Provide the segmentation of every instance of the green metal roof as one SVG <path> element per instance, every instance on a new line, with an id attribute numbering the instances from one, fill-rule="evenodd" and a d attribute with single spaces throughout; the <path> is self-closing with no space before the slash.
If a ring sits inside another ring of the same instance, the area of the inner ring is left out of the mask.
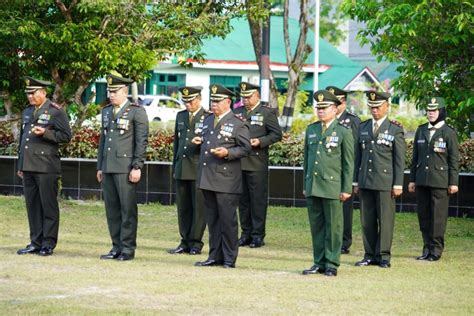
<path id="1" fill-rule="evenodd" d="M 225 39 L 219 38 L 214 38 L 203 41 L 203 51 L 206 55 L 206 59 L 211 60 L 243 62 L 256 62 L 248 21 L 245 19 L 232 19 L 231 23 L 233 30 Z M 332 67 L 323 73 L 319 74 L 320 78 L 320 87 L 324 87 L 328 85 L 334 85 L 343 87 L 361 71 L 364 69 L 364 66 L 350 59 L 341 53 L 334 47 L 324 39 L 320 39 L 320 58 L 319 63 Z M 276 16 L 271 18 L 270 53 L 270 61 L 273 63 L 279 63 L 286 64 L 286 56 L 283 35 L 283 17 Z M 298 21 L 289 18 L 289 27 L 290 41 L 293 51 L 296 46 L 299 34 L 299 26 Z M 312 90 L 312 73 L 306 80 L 302 87 L 304 90 Z M 308 44 L 314 48 L 314 35 L 313 30 L 309 30 L 308 35 Z M 304 63 L 311 64 L 314 62 L 314 52 L 313 51 Z"/>

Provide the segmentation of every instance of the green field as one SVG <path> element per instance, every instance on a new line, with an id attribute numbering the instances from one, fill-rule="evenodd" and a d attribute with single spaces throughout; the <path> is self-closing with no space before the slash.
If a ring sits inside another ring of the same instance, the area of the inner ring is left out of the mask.
<path id="1" fill-rule="evenodd" d="M 0 196 L 0 310 L 2 315 L 47 314 L 201 314 L 412 314 L 446 314 L 465 315 L 474 313 L 474 271 L 472 267 L 474 256 L 474 223 L 472 219 L 449 218 L 444 257 L 438 262 L 421 262 L 414 259 L 420 253 L 422 245 L 415 214 L 397 214 L 393 250 L 392 269 L 384 269 L 374 266 L 362 268 L 353 266 L 363 255 L 358 210 L 354 215 L 354 242 L 350 256 L 344 254 L 337 278 L 329 278 L 322 275 L 303 276 L 300 271 L 312 265 L 312 249 L 306 210 L 302 208 L 270 207 L 268 216 L 266 246 L 259 249 L 241 248 L 236 269 L 224 269 L 220 267 L 199 268 L 193 266 L 194 262 L 207 259 L 207 235 L 203 254 L 199 256 L 169 255 L 166 250 L 179 244 L 175 207 L 152 204 L 139 206 L 138 246 L 135 260 L 129 262 L 101 261 L 98 257 L 110 249 L 110 245 L 103 204 L 99 202 L 62 201 L 59 243 L 52 258 L 33 255 L 18 256 L 15 251 L 27 244 L 29 233 L 23 198 Z"/>

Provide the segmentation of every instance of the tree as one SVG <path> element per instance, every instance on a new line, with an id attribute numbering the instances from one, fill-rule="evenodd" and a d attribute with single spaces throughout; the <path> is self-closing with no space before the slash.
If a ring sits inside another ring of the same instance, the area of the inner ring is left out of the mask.
<path id="1" fill-rule="evenodd" d="M 203 39 L 217 36 L 224 37 L 230 30 L 229 22 L 232 17 L 242 14 L 243 4 L 209 0 L 205 1 L 198 0 L 177 2 L 173 1 L 162 1 L 158 2 L 127 0 L 118 1 L 110 0 L 38 0 L 34 1 L 16 0 L 7 0 L 0 10 L 0 69 L 5 75 L 0 83 L 0 88 L 9 97 L 19 92 L 22 86 L 21 77 L 28 74 L 45 79 L 52 79 L 55 85 L 53 100 L 62 105 L 73 103 L 78 106 L 78 117 L 75 124 L 78 128 L 86 116 L 88 102 L 83 102 L 81 98 L 88 85 L 111 71 L 115 71 L 139 81 L 143 79 L 147 71 L 159 62 L 173 55 L 181 56 L 184 64 L 187 58 L 202 60 L 201 44 Z"/>
<path id="2" fill-rule="evenodd" d="M 301 69 L 312 50 L 312 49 L 307 43 L 307 36 L 309 29 L 314 26 L 314 6 L 309 6 L 310 0 L 299 0 L 299 27 L 300 31 L 296 47 L 291 47 L 288 30 L 289 8 L 289 0 L 277 0 L 273 1 L 268 1 L 273 15 L 283 15 L 284 23 L 283 31 L 288 68 L 288 89 L 280 122 L 285 132 L 288 131 L 291 126 L 294 109 L 295 101 L 299 86 L 304 79 L 304 73 Z M 320 33 L 322 37 L 335 44 L 341 40 L 344 34 L 338 27 L 338 26 L 344 19 L 335 0 L 329 0 L 321 2 L 320 17 Z M 262 23 L 267 23 L 269 19 L 263 19 L 261 15 L 257 15 L 257 17 L 248 17 L 257 63 L 260 69 L 261 65 L 260 59 L 262 48 Z M 277 107 L 278 93 L 277 88 L 272 79 L 270 89 L 270 103 L 272 107 Z M 263 7 L 265 1 L 259 0 L 247 1 L 247 8 L 258 6 Z M 270 13 L 268 11 L 264 11 L 263 16 Z"/>
<path id="3" fill-rule="evenodd" d="M 387 1 L 367 0 L 358 1 L 350 0 L 345 0 L 343 8 L 352 18 L 366 23 L 367 28 L 359 32 L 359 39 L 362 44 L 370 44 L 372 53 L 378 56 L 379 61 L 384 58 L 392 62 L 399 62 L 400 77 L 393 83 L 394 87 L 415 101 L 419 108 L 425 106 L 427 97 L 435 95 L 446 97 L 448 105 L 447 109 L 451 122 L 458 130 L 460 136 L 466 137 L 473 126 L 470 116 L 474 111 L 474 98 L 473 94 L 474 80 L 473 72 L 474 68 L 474 18 L 473 14 L 474 4 L 468 1 L 456 0 L 429 0 L 417 1 L 413 0 L 403 1 L 391 0 Z"/>

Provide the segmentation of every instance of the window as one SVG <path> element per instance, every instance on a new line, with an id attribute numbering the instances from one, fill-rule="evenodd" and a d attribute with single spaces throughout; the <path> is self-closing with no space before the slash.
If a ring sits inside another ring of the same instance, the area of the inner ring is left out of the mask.
<path id="1" fill-rule="evenodd" d="M 178 92 L 178 88 L 185 85 L 185 74 L 160 74 L 152 73 L 150 78 L 147 78 L 145 84 L 145 90 L 146 94 L 155 95 L 159 95 L 161 94 L 171 96 Z"/>

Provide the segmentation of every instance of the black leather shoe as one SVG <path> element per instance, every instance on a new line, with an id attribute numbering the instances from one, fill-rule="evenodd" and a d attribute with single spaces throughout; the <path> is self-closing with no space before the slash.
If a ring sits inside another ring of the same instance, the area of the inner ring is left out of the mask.
<path id="1" fill-rule="evenodd" d="M 201 249 L 197 248 L 191 248 L 189 252 L 190 255 L 197 255 L 201 254 Z"/>
<path id="2" fill-rule="evenodd" d="M 265 245 L 265 243 L 263 239 L 264 238 L 254 238 L 249 245 L 250 248 L 257 248 L 261 247 Z"/>
<path id="3" fill-rule="evenodd" d="M 303 270 L 302 274 L 304 275 L 319 274 L 317 273 L 323 274 L 325 272 L 324 269 L 316 265 L 314 265 L 310 268 L 305 270 Z"/>
<path id="4" fill-rule="evenodd" d="M 391 267 L 391 263 L 389 261 L 385 260 L 381 260 L 380 264 L 379 262 L 379 267 L 384 268 L 389 268 Z"/>
<path id="5" fill-rule="evenodd" d="M 133 260 L 134 258 L 134 254 L 123 253 L 123 251 L 117 258 L 117 260 L 122 261 L 126 261 Z"/>
<path id="6" fill-rule="evenodd" d="M 209 260 L 197 262 L 193 265 L 196 266 L 201 267 L 216 266 L 221 264 L 221 263 L 215 260 L 211 260 L 207 259 Z"/>
<path id="7" fill-rule="evenodd" d="M 349 248 L 347 247 L 342 247 L 341 250 L 341 254 L 349 254 L 350 252 Z"/>
<path id="8" fill-rule="evenodd" d="M 53 253 L 53 248 L 51 247 L 42 247 L 38 254 L 38 255 L 43 256 L 51 256 Z"/>
<path id="9" fill-rule="evenodd" d="M 17 253 L 18 255 L 31 254 L 39 253 L 40 252 L 40 248 L 37 248 L 30 244 L 23 248 L 18 250 Z"/>
<path id="10" fill-rule="evenodd" d="M 430 256 L 426 259 L 429 261 L 438 261 L 441 257 L 442 256 L 434 255 L 428 255 Z"/>
<path id="11" fill-rule="evenodd" d="M 325 272 L 324 273 L 325 276 L 330 276 L 334 277 L 337 276 L 337 270 L 333 268 L 327 268 Z"/>
<path id="12" fill-rule="evenodd" d="M 377 264 L 377 263 L 370 259 L 365 259 L 366 258 L 362 259 L 362 260 L 355 263 L 355 266 L 366 266 L 373 265 Z"/>
<path id="13" fill-rule="evenodd" d="M 230 262 L 224 262 L 223 267 L 227 269 L 230 268 L 235 268 L 235 264 Z"/>
<path id="14" fill-rule="evenodd" d="M 421 256 L 416 257 L 416 260 L 427 260 L 429 257 L 430 256 L 429 253 L 424 253 L 426 254 L 422 254 Z"/>
<path id="15" fill-rule="evenodd" d="M 244 237 L 244 236 L 240 238 L 238 242 L 240 247 L 249 246 L 252 241 L 252 239 L 248 237 Z"/>
<path id="16" fill-rule="evenodd" d="M 168 252 L 170 254 L 177 254 L 188 253 L 189 251 L 189 249 L 179 246 L 177 248 L 169 249 Z"/>
<path id="17" fill-rule="evenodd" d="M 102 255 L 100 257 L 101 260 L 105 260 L 116 259 L 120 256 L 121 253 L 119 251 L 115 251 L 111 250 L 108 254 Z"/>

